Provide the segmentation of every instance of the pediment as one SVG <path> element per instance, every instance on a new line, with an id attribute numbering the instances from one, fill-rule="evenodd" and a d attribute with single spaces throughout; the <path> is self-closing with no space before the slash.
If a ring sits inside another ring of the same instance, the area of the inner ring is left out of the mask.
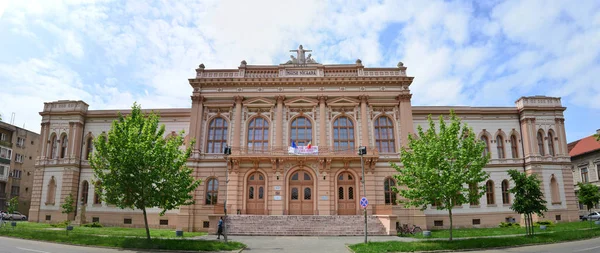
<path id="1" fill-rule="evenodd" d="M 315 106 L 318 104 L 318 100 L 312 98 L 302 97 L 295 97 L 297 98 L 293 98 L 285 100 L 284 103 L 288 106 Z"/>
<path id="2" fill-rule="evenodd" d="M 337 97 L 335 98 L 334 98 L 327 100 L 327 105 L 332 106 L 354 106 L 359 104 L 360 102 L 360 100 L 354 98 L 348 97 Z"/>
<path id="3" fill-rule="evenodd" d="M 244 105 L 250 107 L 270 107 L 275 105 L 275 101 L 270 99 L 261 97 L 256 97 L 258 98 L 252 98 L 245 101 L 244 100 Z"/>

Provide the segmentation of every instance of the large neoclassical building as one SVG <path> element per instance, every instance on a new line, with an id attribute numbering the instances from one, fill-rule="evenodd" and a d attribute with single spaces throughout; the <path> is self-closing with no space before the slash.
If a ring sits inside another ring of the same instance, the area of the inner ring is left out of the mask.
<path id="1" fill-rule="evenodd" d="M 418 124 L 427 128 L 427 116 L 447 115 L 452 108 L 485 142 L 492 159 L 485 169 L 490 175 L 485 194 L 479 202 L 455 207 L 455 224 L 461 227 L 494 226 L 504 221 L 521 218 L 509 209 L 514 197 L 507 190 L 513 186 L 506 171 L 513 169 L 539 175 L 549 210 L 544 219 L 560 221 L 578 220 L 577 205 L 573 189 L 573 177 L 566 143 L 563 112 L 560 98 L 540 96 L 518 98 L 514 107 L 412 106 L 410 88 L 413 78 L 408 75 L 402 62 L 395 67 L 377 68 L 364 67 L 359 59 L 353 64 L 338 64 L 328 65 L 317 63 L 301 46 L 288 62 L 277 65 L 249 65 L 244 61 L 235 69 L 208 69 L 202 64 L 197 68 L 195 77 L 188 80 L 191 87 L 191 108 L 157 109 L 168 134 L 177 134 L 183 129 L 186 140 L 196 139 L 188 165 L 194 169 L 193 176 L 203 181 L 193 193 L 196 204 L 170 211 L 164 216 L 158 216 L 159 210 L 150 210 L 149 223 L 155 227 L 171 227 L 189 231 L 206 231 L 213 228 L 226 200 L 229 214 L 240 217 L 252 215 L 278 217 L 303 215 L 308 216 L 334 217 L 362 214 L 359 202 L 364 190 L 369 201 L 368 214 L 381 222 L 389 234 L 395 231 L 395 222 L 419 225 L 431 229 L 448 227 L 447 212 L 429 208 L 423 211 L 398 204 L 399 197 L 390 189 L 397 184 L 392 176 L 396 173 L 388 162 L 399 162 L 399 153 Z M 102 184 L 96 181 L 88 162 L 89 155 L 93 150 L 92 139 L 108 131 L 118 112 L 128 113 L 128 109 L 118 110 L 90 110 L 84 101 L 62 100 L 44 104 L 42 113 L 40 153 L 36 161 L 32 206 L 30 212 L 31 220 L 56 222 L 67 219 L 59 207 L 69 193 L 78 196 L 78 211 L 69 218 L 81 222 L 98 221 L 106 225 L 140 226 L 144 223 L 139 210 L 123 210 L 103 202 L 93 191 Z M 361 157 L 356 153 L 359 146 L 367 146 L 367 154 L 363 156 L 365 188 L 361 185 Z M 233 147 L 227 163 L 222 149 L 227 145 Z M 229 182 L 225 184 L 226 168 L 228 164 Z"/>

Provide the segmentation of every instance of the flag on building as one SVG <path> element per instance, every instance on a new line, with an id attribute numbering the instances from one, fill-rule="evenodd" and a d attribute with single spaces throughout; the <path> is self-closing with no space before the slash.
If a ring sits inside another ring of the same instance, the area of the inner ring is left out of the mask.
<path id="1" fill-rule="evenodd" d="M 311 147 L 311 141 L 309 141 L 307 145 L 307 149 L 310 149 Z"/>

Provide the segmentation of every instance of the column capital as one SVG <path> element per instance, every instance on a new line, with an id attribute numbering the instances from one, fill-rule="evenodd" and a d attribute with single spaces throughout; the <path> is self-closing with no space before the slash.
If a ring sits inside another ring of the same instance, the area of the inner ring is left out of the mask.
<path id="1" fill-rule="evenodd" d="M 201 103 L 203 103 L 205 99 L 205 97 L 204 96 L 193 94 L 195 95 L 191 96 L 191 100 L 194 101 Z"/>
<path id="2" fill-rule="evenodd" d="M 368 103 L 368 95 L 359 95 L 359 97 L 358 97 L 362 104 L 363 103 Z"/>
<path id="3" fill-rule="evenodd" d="M 318 97 L 317 95 L 317 98 L 319 102 L 320 103 L 325 104 L 328 97 L 323 95 L 319 95 Z"/>
<path id="4" fill-rule="evenodd" d="M 559 124 L 564 124 L 565 119 L 563 118 L 555 118 L 555 122 Z"/>
<path id="5" fill-rule="evenodd" d="M 277 103 L 281 102 L 282 104 L 285 99 L 285 96 L 283 95 L 278 95 L 276 98 Z"/>
<path id="6" fill-rule="evenodd" d="M 241 104 L 244 98 L 245 97 L 241 96 L 237 95 L 239 96 L 234 96 L 234 99 L 235 103 L 239 103 Z"/>
<path id="7" fill-rule="evenodd" d="M 396 95 L 396 100 L 399 102 L 406 101 L 410 101 L 412 97 L 412 94 L 408 93 L 409 94 L 401 94 L 397 96 Z"/>

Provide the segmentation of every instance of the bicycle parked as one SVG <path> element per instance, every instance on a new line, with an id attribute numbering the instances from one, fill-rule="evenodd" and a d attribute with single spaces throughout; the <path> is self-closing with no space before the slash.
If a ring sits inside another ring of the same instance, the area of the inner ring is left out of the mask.
<path id="1" fill-rule="evenodd" d="M 414 235 L 422 232 L 422 229 L 418 226 L 413 224 L 411 228 L 409 228 L 408 224 L 402 224 L 402 227 L 399 226 L 399 223 L 397 226 L 397 231 L 401 233 L 401 235 L 407 235 L 409 234 Z"/>

